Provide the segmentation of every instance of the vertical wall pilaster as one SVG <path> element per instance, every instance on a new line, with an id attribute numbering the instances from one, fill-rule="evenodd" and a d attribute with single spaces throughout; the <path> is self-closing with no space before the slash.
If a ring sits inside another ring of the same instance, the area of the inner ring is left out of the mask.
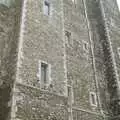
<path id="1" fill-rule="evenodd" d="M 17 58 L 18 56 L 17 61 L 16 75 L 16 79 L 15 79 L 12 91 L 13 96 L 12 97 L 12 101 L 11 116 L 11 120 L 14 120 L 16 116 L 17 109 L 16 102 L 16 91 L 17 93 L 15 86 L 16 88 L 16 82 L 21 82 L 20 78 L 19 77 L 19 69 L 21 66 L 21 60 L 23 59 L 22 52 L 22 47 L 23 43 L 25 26 L 26 14 L 27 11 L 26 10 L 27 0 L 23 0 L 22 3 L 21 14 L 20 18 L 21 16 L 20 27 L 19 37 L 18 40 L 19 38 L 18 43 L 18 53 Z"/>

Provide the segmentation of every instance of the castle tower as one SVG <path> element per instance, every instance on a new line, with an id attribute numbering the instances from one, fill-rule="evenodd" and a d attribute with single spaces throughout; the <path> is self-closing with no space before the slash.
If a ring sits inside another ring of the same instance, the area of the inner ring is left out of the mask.
<path id="1" fill-rule="evenodd" d="M 63 13 L 62 11 L 63 7 L 62 0 L 56 0 L 58 1 L 50 0 L 24 0 L 22 4 L 21 20 L 20 29 L 18 48 L 18 59 L 17 64 L 16 79 L 14 84 L 13 91 L 11 114 L 11 120 L 16 119 L 35 119 L 33 120 L 42 119 L 67 119 L 67 110 L 65 109 L 67 104 L 67 85 L 66 78 L 65 65 L 64 58 L 65 60 L 64 54 L 65 48 L 63 28 Z"/>
<path id="2" fill-rule="evenodd" d="M 120 13 L 119 13 L 116 1 L 109 0 L 1 0 L 0 3 L 0 120 L 119 120 L 120 106 L 120 96 L 119 89 L 120 91 L 119 80 L 119 61 L 120 57 L 119 38 L 119 23 Z"/>

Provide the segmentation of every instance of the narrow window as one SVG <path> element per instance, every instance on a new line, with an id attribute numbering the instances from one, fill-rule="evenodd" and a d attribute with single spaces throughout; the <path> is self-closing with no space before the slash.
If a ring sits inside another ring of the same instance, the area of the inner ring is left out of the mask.
<path id="1" fill-rule="evenodd" d="M 48 16 L 50 15 L 50 2 L 47 0 L 45 0 L 44 3 L 44 14 Z"/>
<path id="2" fill-rule="evenodd" d="M 120 48 L 117 48 L 117 50 L 119 58 L 120 58 Z"/>
<path id="3" fill-rule="evenodd" d="M 47 76 L 48 72 L 47 74 L 48 70 L 48 64 L 42 63 L 41 64 L 41 82 L 45 84 L 47 83 L 47 78 L 48 80 Z"/>
<path id="4" fill-rule="evenodd" d="M 74 102 L 74 95 L 72 86 L 68 86 L 68 96 L 69 102 L 75 103 Z"/>
<path id="5" fill-rule="evenodd" d="M 91 94 L 92 104 L 96 105 L 94 104 L 96 104 L 95 99 L 95 98 L 94 94 Z"/>
<path id="6" fill-rule="evenodd" d="M 85 42 L 84 47 L 87 51 L 87 44 Z"/>
<path id="7" fill-rule="evenodd" d="M 45 88 L 49 86 L 51 81 L 51 65 L 46 62 L 42 61 L 39 61 L 39 71 L 37 75 L 39 79 L 38 82 L 39 83 L 41 88 Z"/>
<path id="8" fill-rule="evenodd" d="M 66 44 L 72 46 L 73 44 L 72 35 L 71 37 L 71 32 L 65 31 L 65 38 Z"/>
<path id="9" fill-rule="evenodd" d="M 94 92 L 90 92 L 90 102 L 92 106 L 97 106 L 96 94 Z"/>
<path id="10" fill-rule="evenodd" d="M 88 51 L 88 43 L 84 41 L 83 42 L 83 47 L 84 51 Z"/>

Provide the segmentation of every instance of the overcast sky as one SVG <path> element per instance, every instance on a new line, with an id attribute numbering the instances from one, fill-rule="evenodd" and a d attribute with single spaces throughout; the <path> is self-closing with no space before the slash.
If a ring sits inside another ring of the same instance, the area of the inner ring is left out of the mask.
<path id="1" fill-rule="evenodd" d="M 119 8 L 120 10 L 120 0 L 117 0 Z"/>

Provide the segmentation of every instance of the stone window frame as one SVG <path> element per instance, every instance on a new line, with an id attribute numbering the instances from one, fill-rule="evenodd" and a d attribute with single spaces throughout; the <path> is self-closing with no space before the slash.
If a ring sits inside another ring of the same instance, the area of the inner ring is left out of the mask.
<path id="1" fill-rule="evenodd" d="M 91 106 L 96 107 L 97 107 L 97 103 L 98 105 L 97 100 L 97 96 L 95 92 L 90 92 L 89 94 L 90 104 Z M 93 104 L 92 95 L 94 98 L 94 102 Z"/>
<path id="2" fill-rule="evenodd" d="M 51 15 L 51 5 L 50 0 L 43 0 L 43 11 L 44 15 L 49 16 Z M 46 8 L 44 7 L 48 7 L 48 11 L 46 13 Z"/>
<path id="3" fill-rule="evenodd" d="M 49 63 L 45 61 L 39 60 L 38 63 L 38 80 L 39 78 L 38 83 L 40 84 L 40 88 L 47 88 L 51 83 L 51 64 L 49 64 Z M 48 66 L 47 71 L 47 82 L 46 83 L 41 80 L 41 76 L 42 78 L 41 73 L 41 67 L 42 63 L 47 65 Z"/>

